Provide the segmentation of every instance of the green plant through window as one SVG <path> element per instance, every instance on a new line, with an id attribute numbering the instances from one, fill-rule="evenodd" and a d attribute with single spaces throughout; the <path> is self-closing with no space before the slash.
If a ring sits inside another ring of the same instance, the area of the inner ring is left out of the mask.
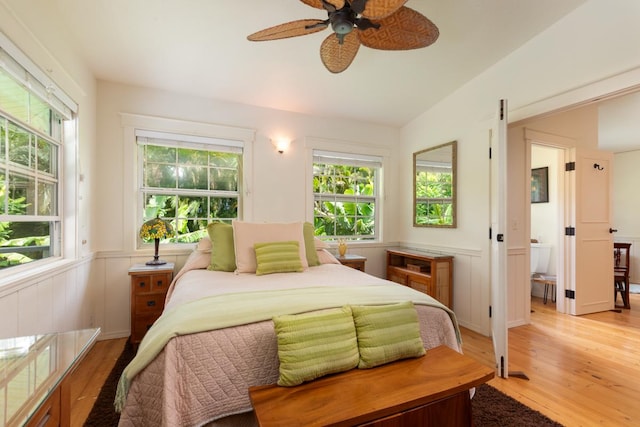
<path id="1" fill-rule="evenodd" d="M 141 144 L 142 174 L 143 222 L 158 216 L 170 222 L 176 232 L 175 236 L 161 242 L 187 243 L 196 242 L 206 235 L 207 224 L 212 221 L 230 222 L 238 217 L 240 190 L 241 154 L 161 145 Z"/>
<path id="2" fill-rule="evenodd" d="M 350 240 L 372 240 L 376 238 L 376 208 L 379 167 L 342 164 L 327 161 L 321 162 L 316 161 L 313 166 L 314 218 L 315 234 L 327 240 L 345 239 Z"/>
<path id="3" fill-rule="evenodd" d="M 422 171 L 416 170 L 416 223 L 421 224 L 451 224 L 453 219 L 452 200 L 452 174 L 450 169 L 445 172 Z"/>
<path id="4" fill-rule="evenodd" d="M 0 69 L 0 269 L 27 263 L 59 254 L 59 242 L 55 237 L 59 229 L 60 219 L 58 210 L 59 184 L 58 176 L 60 156 L 60 143 L 62 139 L 62 117 L 46 103 L 11 78 L 6 71 Z"/>

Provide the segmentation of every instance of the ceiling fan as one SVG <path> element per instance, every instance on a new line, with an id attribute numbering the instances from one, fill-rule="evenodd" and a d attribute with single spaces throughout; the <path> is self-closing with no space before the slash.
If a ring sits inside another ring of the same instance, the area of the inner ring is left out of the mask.
<path id="1" fill-rule="evenodd" d="M 404 50 L 422 48 L 430 45 L 436 41 L 439 35 L 439 30 L 430 20 L 420 13 L 403 5 L 409 0 L 300 0 L 304 3 L 314 8 L 327 10 L 328 16 L 327 20 L 311 19 L 296 20 L 262 30 L 247 36 L 249 41 L 266 41 L 306 35 L 324 30 L 330 25 L 333 31 L 321 44 L 320 53 L 321 59 L 326 68 L 333 73 L 339 73 L 347 69 L 355 57 L 361 44 L 370 48 L 385 50 Z"/>

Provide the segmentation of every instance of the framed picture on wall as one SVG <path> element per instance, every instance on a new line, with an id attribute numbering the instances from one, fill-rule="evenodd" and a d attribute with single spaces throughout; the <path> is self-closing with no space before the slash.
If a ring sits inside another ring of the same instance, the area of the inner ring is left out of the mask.
<path id="1" fill-rule="evenodd" d="M 548 167 L 541 167 L 532 169 L 531 178 L 531 203 L 546 203 L 549 201 L 548 186 Z"/>

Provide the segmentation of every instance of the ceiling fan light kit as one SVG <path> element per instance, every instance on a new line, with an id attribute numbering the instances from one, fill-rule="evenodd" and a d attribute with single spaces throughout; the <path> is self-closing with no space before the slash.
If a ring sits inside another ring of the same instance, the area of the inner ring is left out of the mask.
<path id="1" fill-rule="evenodd" d="M 259 31 L 246 37 L 251 41 L 267 41 L 295 37 L 322 31 L 331 25 L 333 32 L 321 43 L 320 54 L 322 62 L 331 73 L 339 73 L 347 69 L 357 54 L 360 45 L 379 50 L 406 50 L 426 47 L 434 43 L 440 34 L 436 25 L 419 12 L 404 6 L 407 0 L 300 0 L 304 3 L 314 8 L 327 10 L 328 20 L 310 19 L 296 20 Z"/>

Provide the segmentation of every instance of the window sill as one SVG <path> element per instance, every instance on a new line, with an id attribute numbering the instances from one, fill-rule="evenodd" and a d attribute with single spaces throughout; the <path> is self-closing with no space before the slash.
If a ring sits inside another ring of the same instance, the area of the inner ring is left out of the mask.
<path id="1" fill-rule="evenodd" d="M 15 292 L 28 285 L 46 278 L 51 277 L 53 272 L 57 274 L 81 264 L 91 261 L 94 256 L 89 256 L 81 259 L 72 259 L 56 258 L 39 262 L 36 264 L 28 264 L 11 268 L 4 271 L 0 272 L 0 297 Z"/>

